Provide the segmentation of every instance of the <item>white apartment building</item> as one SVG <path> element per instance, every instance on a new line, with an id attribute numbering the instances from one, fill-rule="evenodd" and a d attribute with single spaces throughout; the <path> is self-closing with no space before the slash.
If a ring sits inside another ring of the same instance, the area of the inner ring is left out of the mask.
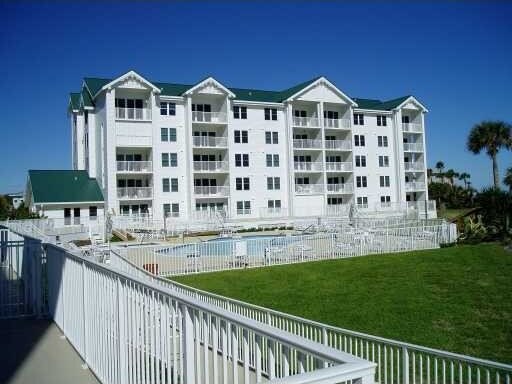
<path id="1" fill-rule="evenodd" d="M 218 210 L 231 218 L 294 217 L 331 214 L 347 214 L 351 205 L 370 210 L 392 206 L 419 205 L 428 198 L 426 184 L 425 107 L 411 95 L 387 101 L 349 97 L 323 76 L 281 91 L 270 91 L 230 88 L 210 77 L 192 85 L 152 82 L 133 71 L 113 79 L 85 78 L 80 93 L 71 93 L 69 107 L 71 121 L 73 170 L 87 170 L 91 178 L 96 178 L 103 191 L 106 209 L 117 214 L 148 214 L 159 218 L 168 215 L 185 220 L 193 220 Z"/>

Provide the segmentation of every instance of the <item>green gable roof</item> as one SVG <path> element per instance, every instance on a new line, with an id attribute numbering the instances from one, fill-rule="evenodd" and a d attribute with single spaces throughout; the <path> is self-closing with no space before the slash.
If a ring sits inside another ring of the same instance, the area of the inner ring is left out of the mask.
<path id="1" fill-rule="evenodd" d="M 80 105 L 80 93 L 70 93 L 70 97 L 69 104 L 70 109 L 74 110 L 78 110 Z"/>
<path id="2" fill-rule="evenodd" d="M 281 103 L 293 95 L 322 77 L 316 77 L 312 79 L 281 91 L 273 91 L 253 89 L 237 88 L 227 88 L 236 95 L 235 100 L 262 102 L 266 102 Z M 405 96 L 393 100 L 383 101 L 374 99 L 356 98 L 351 98 L 357 103 L 359 108 L 363 109 L 382 110 L 393 110 L 410 96 Z M 165 96 L 181 96 L 195 85 L 158 82 L 150 82 L 161 90 L 161 94 Z M 92 96 L 96 95 L 104 85 L 110 83 L 112 79 L 85 77 L 84 81 Z M 95 106 L 92 98 L 86 101 L 87 95 L 82 95 L 85 106 Z"/>
<path id="3" fill-rule="evenodd" d="M 94 107 L 94 104 L 92 98 L 89 93 L 85 87 L 82 88 L 81 97 L 81 105 L 82 103 L 84 107 Z"/>
<path id="4" fill-rule="evenodd" d="M 33 198 L 33 202 L 37 204 L 44 203 L 87 202 L 104 202 L 103 196 L 96 179 L 89 177 L 87 171 L 81 170 L 29 170 L 29 182 L 31 187 Z"/>

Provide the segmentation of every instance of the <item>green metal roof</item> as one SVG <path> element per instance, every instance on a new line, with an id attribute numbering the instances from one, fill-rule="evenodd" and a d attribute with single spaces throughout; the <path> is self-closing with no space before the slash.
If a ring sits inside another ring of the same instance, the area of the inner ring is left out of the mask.
<path id="1" fill-rule="evenodd" d="M 94 103 L 91 96 L 85 87 L 82 88 L 81 97 L 81 105 L 82 103 L 84 107 L 94 107 Z"/>
<path id="2" fill-rule="evenodd" d="M 86 170 L 29 170 L 29 182 L 31 187 L 33 198 L 33 202 L 38 204 L 45 203 L 86 202 L 104 202 L 103 195 L 95 178 L 90 178 Z"/>
<path id="3" fill-rule="evenodd" d="M 80 93 L 70 93 L 69 105 L 70 109 L 75 110 L 79 109 L 80 103 Z"/>
<path id="4" fill-rule="evenodd" d="M 273 91 L 253 89 L 237 88 L 227 88 L 236 95 L 235 100 L 281 103 L 293 95 L 319 79 L 321 77 L 316 77 L 312 79 L 281 91 Z M 386 101 L 374 99 L 352 98 L 358 105 L 361 109 L 384 110 L 391 110 L 395 108 L 409 97 L 409 95 L 395 99 Z M 161 94 L 165 96 L 181 96 L 188 90 L 195 86 L 192 85 L 174 83 L 150 82 L 161 89 Z M 92 96 L 98 93 L 104 85 L 110 83 L 112 79 L 85 77 L 84 81 Z M 82 95 L 84 99 L 84 105 L 89 106 L 86 103 L 86 97 Z M 90 106 L 94 105 L 92 98 L 90 100 Z"/>

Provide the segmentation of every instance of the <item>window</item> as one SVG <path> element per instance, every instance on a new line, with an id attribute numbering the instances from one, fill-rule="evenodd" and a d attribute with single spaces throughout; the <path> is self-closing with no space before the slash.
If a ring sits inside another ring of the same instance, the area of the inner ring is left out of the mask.
<path id="1" fill-rule="evenodd" d="M 268 208 L 275 209 L 280 209 L 281 207 L 281 200 L 268 200 L 267 205 Z"/>
<path id="2" fill-rule="evenodd" d="M 367 207 L 368 203 L 368 198 L 365 196 L 361 197 L 357 197 L 357 204 L 360 206 Z"/>
<path id="3" fill-rule="evenodd" d="M 178 192 L 178 179 L 176 178 L 171 178 L 171 192 Z"/>
<path id="4" fill-rule="evenodd" d="M 267 177 L 267 189 L 270 190 L 280 190 L 280 177 Z"/>
<path id="5" fill-rule="evenodd" d="M 162 167 L 169 167 L 169 154 L 167 153 L 162 153 Z"/>
<path id="6" fill-rule="evenodd" d="M 243 131 L 237 130 L 235 130 L 234 133 L 234 142 L 237 143 L 248 143 L 248 131 L 244 130 Z"/>
<path id="7" fill-rule="evenodd" d="M 233 106 L 233 115 L 234 119 L 247 119 L 247 107 L 243 106 Z"/>
<path id="8" fill-rule="evenodd" d="M 266 131 L 265 134 L 265 143 L 268 144 L 278 144 L 279 140 L 279 137 L 278 132 L 272 132 Z"/>
<path id="9" fill-rule="evenodd" d="M 131 99 L 115 98 L 116 116 L 117 119 L 142 120 L 144 117 L 143 112 L 143 108 L 145 101 L 141 99 Z"/>
<path id="10" fill-rule="evenodd" d="M 366 156 L 362 155 L 356 155 L 355 159 L 356 167 L 366 167 Z"/>
<path id="11" fill-rule="evenodd" d="M 265 120 L 272 120 L 276 121 L 277 119 L 277 109 L 273 108 L 265 108 L 264 110 L 264 114 Z"/>
<path id="12" fill-rule="evenodd" d="M 161 128 L 161 141 L 164 142 L 176 142 L 176 128 Z"/>
<path id="13" fill-rule="evenodd" d="M 365 145 L 365 136 L 363 135 L 354 135 L 354 145 L 356 146 L 360 146 L 364 147 Z"/>
<path id="14" fill-rule="evenodd" d="M 170 182 L 169 178 L 163 178 L 162 181 L 163 192 L 170 192 Z"/>
<path id="15" fill-rule="evenodd" d="M 307 117 L 307 111 L 303 110 L 294 110 L 294 117 L 299 117 L 303 118 Z"/>
<path id="16" fill-rule="evenodd" d="M 164 102 L 160 102 L 160 114 L 162 115 L 166 115 L 175 116 L 176 114 L 176 104 L 174 103 Z"/>
<path id="17" fill-rule="evenodd" d="M 164 214 L 165 217 L 169 216 L 169 215 L 171 211 L 171 204 L 163 204 L 163 208 Z"/>
<path id="18" fill-rule="evenodd" d="M 235 154 L 235 166 L 237 167 L 241 167 L 241 166 L 245 167 L 249 167 L 249 155 L 247 154 Z"/>
<path id="19" fill-rule="evenodd" d="M 267 154 L 266 157 L 266 166 L 269 167 L 279 167 L 279 154 Z"/>
<path id="20" fill-rule="evenodd" d="M 236 202 L 237 210 L 237 214 L 250 214 L 251 212 L 251 202 L 249 201 L 238 201 Z"/>
<path id="21" fill-rule="evenodd" d="M 380 176 L 380 187 L 389 187 L 390 185 L 390 177 L 388 176 Z"/>
<path id="22" fill-rule="evenodd" d="M 377 126 L 387 126 L 387 119 L 385 115 L 378 115 L 376 116 L 377 120 Z"/>
<path id="23" fill-rule="evenodd" d="M 179 217 L 179 204 L 177 203 L 174 203 L 170 204 L 163 204 L 163 209 L 165 218 L 166 217 Z"/>
<path id="24" fill-rule="evenodd" d="M 367 177 L 365 176 L 357 176 L 356 179 L 356 186 L 359 188 L 363 188 L 367 187 Z"/>
<path id="25" fill-rule="evenodd" d="M 378 157 L 379 161 L 379 167 L 389 167 L 389 157 L 387 156 L 380 156 Z"/>
<path id="26" fill-rule="evenodd" d="M 386 136 L 378 136 L 378 146 L 381 147 L 388 147 L 388 137 Z"/>
<path id="27" fill-rule="evenodd" d="M 361 114 L 354 113 L 353 117 L 354 121 L 354 125 L 364 125 L 364 116 L 365 115 Z"/>
<path id="28" fill-rule="evenodd" d="M 178 166 L 177 159 L 177 154 L 175 153 L 170 153 L 170 166 L 172 167 L 176 167 Z"/>
<path id="29" fill-rule="evenodd" d="M 89 216 L 90 220 L 96 220 L 97 216 L 97 207 L 95 206 L 90 206 L 89 209 Z"/>
<path id="30" fill-rule="evenodd" d="M 390 203 L 391 199 L 390 196 L 380 196 L 380 199 L 381 203 Z"/>
<path id="31" fill-rule="evenodd" d="M 341 197 L 328 197 L 327 202 L 328 205 L 342 205 L 343 203 L 343 201 Z"/>
<path id="32" fill-rule="evenodd" d="M 243 177 L 245 178 L 236 178 L 235 180 L 236 190 L 249 190 L 250 188 L 250 182 L 248 177 Z"/>
<path id="33" fill-rule="evenodd" d="M 410 122 L 410 117 L 408 116 L 402 116 L 402 123 L 407 124 Z"/>
<path id="34" fill-rule="evenodd" d="M 272 140 L 273 144 L 278 144 L 278 132 L 272 132 Z"/>

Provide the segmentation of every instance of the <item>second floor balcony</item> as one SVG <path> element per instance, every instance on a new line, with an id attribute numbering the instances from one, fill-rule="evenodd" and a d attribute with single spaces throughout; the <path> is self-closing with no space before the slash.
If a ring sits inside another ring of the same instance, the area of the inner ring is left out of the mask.
<path id="1" fill-rule="evenodd" d="M 151 108 L 144 107 L 140 108 L 122 107 L 116 107 L 116 120 L 121 120 L 144 121 L 151 121 Z"/>
<path id="2" fill-rule="evenodd" d="M 294 162 L 294 169 L 295 171 L 306 172 L 321 172 L 323 169 L 323 163 L 321 162 Z"/>
<path id="3" fill-rule="evenodd" d="M 351 127 L 351 123 L 350 119 L 340 119 L 324 118 L 324 128 L 331 129 L 350 129 Z"/>
<path id="4" fill-rule="evenodd" d="M 123 200 L 130 200 L 145 199 L 143 200 L 151 199 L 153 194 L 153 187 L 118 187 L 117 190 L 117 195 L 118 199 Z"/>
<path id="5" fill-rule="evenodd" d="M 326 140 L 325 143 L 325 147 L 326 149 L 337 150 L 349 150 L 353 147 L 350 140 Z"/>
<path id="6" fill-rule="evenodd" d="M 229 164 L 228 161 L 194 161 L 193 164 L 193 170 L 196 172 L 227 172 L 229 168 Z"/>
<path id="7" fill-rule="evenodd" d="M 319 184 L 295 184 L 295 192 L 299 194 L 312 194 L 323 193 L 325 189 L 323 184 L 317 183 Z"/>
<path id="8" fill-rule="evenodd" d="M 353 191 L 353 186 L 352 184 L 338 183 L 336 184 L 327 184 L 327 192 L 330 193 L 346 194 L 354 192 Z"/>
<path id="9" fill-rule="evenodd" d="M 296 149 L 322 149 L 322 140 L 314 139 L 294 139 L 293 142 L 293 147 Z"/>
<path id="10" fill-rule="evenodd" d="M 404 166 L 405 171 L 423 171 L 424 169 L 424 164 L 420 162 L 406 162 L 405 161 Z"/>
<path id="11" fill-rule="evenodd" d="M 320 121 L 318 118 L 314 117 L 293 117 L 292 124 L 293 122 L 293 126 L 297 127 L 310 128 L 320 128 Z"/>
<path id="12" fill-rule="evenodd" d="M 196 123 L 200 123 L 223 124 L 227 124 L 227 114 L 223 112 L 210 112 L 196 111 L 192 111 L 192 122 Z"/>
<path id="13" fill-rule="evenodd" d="M 413 181 L 411 182 L 407 182 L 405 183 L 405 187 L 406 191 L 418 191 L 425 190 L 425 182 Z"/>
<path id="14" fill-rule="evenodd" d="M 226 148 L 227 146 L 227 139 L 226 137 L 204 136 L 193 136 L 193 146 L 196 147 L 201 147 L 222 148 Z"/>
<path id="15" fill-rule="evenodd" d="M 402 129 L 404 132 L 419 133 L 423 133 L 423 130 L 421 124 L 415 123 L 402 123 Z"/>
<path id="16" fill-rule="evenodd" d="M 194 194 L 198 196 L 215 197 L 225 197 L 229 196 L 229 187 L 227 186 L 194 186 Z"/>
<path id="17" fill-rule="evenodd" d="M 122 173 L 152 173 L 152 161 L 117 161 L 117 172 Z"/>
<path id="18" fill-rule="evenodd" d="M 403 147 L 405 152 L 423 152 L 423 144 L 421 143 L 403 143 Z"/>
<path id="19" fill-rule="evenodd" d="M 353 170 L 353 166 L 352 162 L 326 162 L 326 170 L 329 172 L 350 172 Z"/>

